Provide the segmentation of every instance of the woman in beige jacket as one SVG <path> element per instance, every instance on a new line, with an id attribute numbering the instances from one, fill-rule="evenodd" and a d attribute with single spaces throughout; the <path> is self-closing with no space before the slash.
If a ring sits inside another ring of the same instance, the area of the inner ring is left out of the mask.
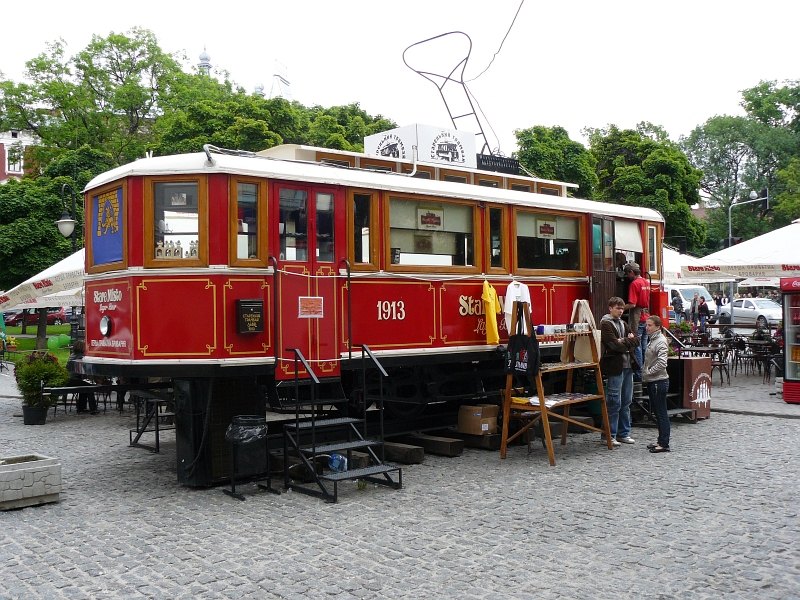
<path id="1" fill-rule="evenodd" d="M 647 385 L 651 408 L 655 414 L 658 428 L 658 438 L 657 443 L 648 445 L 649 452 L 654 453 L 669 452 L 670 426 L 666 400 L 669 387 L 669 377 L 667 373 L 668 344 L 663 332 L 661 318 L 652 314 L 646 321 L 646 331 L 649 337 L 649 341 L 646 349 L 642 371 L 642 378 L 643 384 Z"/>

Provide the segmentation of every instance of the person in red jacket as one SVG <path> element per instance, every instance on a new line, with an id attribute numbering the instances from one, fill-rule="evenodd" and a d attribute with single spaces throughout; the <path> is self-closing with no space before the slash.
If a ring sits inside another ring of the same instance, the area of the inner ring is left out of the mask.
<path id="1" fill-rule="evenodd" d="M 643 362 L 643 354 L 646 348 L 647 338 L 645 329 L 647 317 L 649 317 L 650 293 L 650 287 L 646 279 L 642 277 L 639 266 L 635 261 L 625 265 L 624 270 L 631 283 L 628 292 L 628 301 L 625 305 L 625 309 L 629 311 L 629 322 L 630 328 L 640 340 L 640 345 L 636 347 L 635 352 L 637 364 L 634 368 L 633 376 L 635 381 L 641 381 L 641 366 Z"/>

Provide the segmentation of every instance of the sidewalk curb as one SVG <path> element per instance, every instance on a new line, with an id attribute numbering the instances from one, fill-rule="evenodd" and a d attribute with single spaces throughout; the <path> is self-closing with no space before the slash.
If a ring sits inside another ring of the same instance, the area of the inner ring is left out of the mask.
<path id="1" fill-rule="evenodd" d="M 786 419 L 800 419 L 800 414 L 794 415 L 779 414 L 755 411 L 740 410 L 732 409 L 726 409 L 712 408 L 711 411 L 716 412 L 734 414 L 755 416 L 770 417 Z"/>

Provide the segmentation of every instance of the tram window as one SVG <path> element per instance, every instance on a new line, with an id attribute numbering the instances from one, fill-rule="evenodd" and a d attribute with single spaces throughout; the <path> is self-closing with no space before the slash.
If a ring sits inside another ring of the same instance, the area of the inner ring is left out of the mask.
<path id="1" fill-rule="evenodd" d="M 614 249 L 614 222 L 609 219 L 603 219 L 603 248 L 604 270 L 609 272 L 615 270 Z"/>
<path id="2" fill-rule="evenodd" d="M 334 196 L 330 193 L 322 193 L 316 192 L 316 249 L 317 259 L 320 261 L 332 262 L 334 259 Z"/>
<path id="3" fill-rule="evenodd" d="M 257 217 L 258 185 L 251 183 L 237 183 L 237 220 L 238 224 L 237 245 L 237 252 L 236 256 L 238 259 L 257 258 L 258 252 L 258 221 Z"/>
<path id="4" fill-rule="evenodd" d="M 531 186 L 531 185 L 516 184 L 512 184 L 511 189 L 515 191 L 530 192 L 532 191 Z"/>
<path id="5" fill-rule="evenodd" d="M 503 210 L 498 208 L 490 208 L 489 213 L 490 229 L 491 267 L 503 267 L 503 259 L 502 220 Z"/>
<path id="6" fill-rule="evenodd" d="M 154 254 L 156 258 L 184 258 L 197 257 L 199 229 L 198 212 L 198 182 L 156 182 L 153 187 L 154 197 Z"/>
<path id="7" fill-rule="evenodd" d="M 499 186 L 499 182 L 497 181 L 483 179 L 479 179 L 478 181 L 478 185 L 481 186 L 487 187 L 498 188 Z"/>
<path id="8" fill-rule="evenodd" d="M 452 182 L 463 183 L 467 183 L 467 177 L 465 176 L 458 176 L 445 174 L 443 177 L 443 181 Z"/>
<path id="9" fill-rule="evenodd" d="M 433 266 L 474 266 L 474 207 L 467 205 L 416 201 L 394 198 L 390 200 L 390 247 L 399 250 L 396 254 L 399 264 Z"/>
<path id="10" fill-rule="evenodd" d="M 657 273 L 658 271 L 656 245 L 657 247 L 656 232 L 656 227 L 648 225 L 647 229 L 648 241 L 648 271 L 651 273 Z"/>
<path id="11" fill-rule="evenodd" d="M 279 226 L 280 242 L 280 259 L 287 261 L 308 261 L 307 213 L 308 209 L 308 196 L 307 191 L 284 188 L 279 189 L 279 198 L 280 222 Z"/>
<path id="12" fill-rule="evenodd" d="M 431 173 L 426 171 L 420 171 L 418 170 L 413 176 L 414 178 L 431 179 Z"/>
<path id="13" fill-rule="evenodd" d="M 539 193 L 544 195 L 559 196 L 561 195 L 559 190 L 555 188 L 541 187 L 540 185 L 539 192 Z"/>
<path id="14" fill-rule="evenodd" d="M 559 270 L 580 270 L 580 260 L 579 218 L 539 214 L 519 211 L 517 215 L 517 268 L 528 269 Z"/>
<path id="15" fill-rule="evenodd" d="M 370 247 L 371 205 L 372 199 L 371 195 L 357 193 L 353 195 L 353 238 L 354 260 L 355 263 L 367 264 L 371 263 L 370 256 Z"/>

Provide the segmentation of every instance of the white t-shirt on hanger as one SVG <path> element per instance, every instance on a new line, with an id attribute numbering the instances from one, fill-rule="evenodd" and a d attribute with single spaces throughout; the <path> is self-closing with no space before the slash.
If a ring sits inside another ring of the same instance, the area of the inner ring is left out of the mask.
<path id="1" fill-rule="evenodd" d="M 509 285 L 506 291 L 504 305 L 504 314 L 507 331 L 512 335 L 516 334 L 516 331 L 511 332 L 511 327 L 514 305 L 515 301 L 531 304 L 531 300 L 528 286 L 518 281 L 512 281 Z M 526 335 L 531 335 L 527 328 L 527 324 L 523 323 L 523 330 Z"/>

